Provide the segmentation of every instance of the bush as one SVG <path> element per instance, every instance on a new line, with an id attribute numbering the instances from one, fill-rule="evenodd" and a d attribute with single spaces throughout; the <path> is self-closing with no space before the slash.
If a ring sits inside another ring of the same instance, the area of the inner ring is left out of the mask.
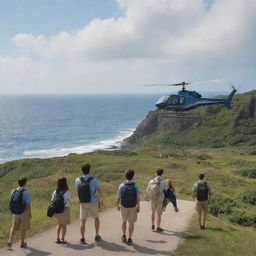
<path id="1" fill-rule="evenodd" d="M 206 160 L 211 159 L 213 158 L 209 155 L 205 154 L 200 154 L 200 156 L 199 154 L 197 158 L 201 160 Z"/>
<path id="2" fill-rule="evenodd" d="M 243 169 L 235 171 L 234 173 L 248 178 L 256 178 L 256 169 L 254 168 L 252 169 Z"/>
<path id="3" fill-rule="evenodd" d="M 227 197 L 224 197 L 219 195 L 215 195 L 210 198 L 209 211 L 212 215 L 217 216 L 224 214 L 231 214 L 233 210 L 234 207 L 237 207 L 237 203 L 232 199 Z"/>
<path id="4" fill-rule="evenodd" d="M 229 216 L 229 219 L 231 222 L 246 226 L 251 226 L 256 224 L 256 213 L 252 212 L 238 211 L 239 210 L 235 211 Z"/>
<path id="5" fill-rule="evenodd" d="M 243 192 L 240 193 L 235 197 L 239 200 L 245 203 L 252 204 L 252 205 L 256 205 L 256 190 L 252 190 L 253 189 Z"/>

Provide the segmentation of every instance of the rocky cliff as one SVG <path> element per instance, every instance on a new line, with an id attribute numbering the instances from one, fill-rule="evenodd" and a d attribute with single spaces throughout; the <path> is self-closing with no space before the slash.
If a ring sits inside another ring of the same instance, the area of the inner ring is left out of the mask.
<path id="1" fill-rule="evenodd" d="M 166 114 L 162 111 L 156 110 L 149 112 L 145 119 L 139 124 L 132 136 L 124 140 L 122 147 L 128 149 L 144 145 L 167 146 L 202 146 L 219 147 L 229 145 L 256 145 L 256 90 L 250 92 L 236 95 L 233 100 L 233 108 L 230 110 L 226 109 L 223 105 L 215 105 L 199 107 L 186 114 L 182 114 L 178 115 L 174 114 Z"/>

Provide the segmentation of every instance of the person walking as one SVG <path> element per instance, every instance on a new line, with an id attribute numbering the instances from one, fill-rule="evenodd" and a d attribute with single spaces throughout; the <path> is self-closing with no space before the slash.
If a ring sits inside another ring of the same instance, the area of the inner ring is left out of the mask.
<path id="1" fill-rule="evenodd" d="M 51 201 L 58 200 L 62 201 L 63 199 L 63 206 L 64 210 L 60 213 L 56 213 L 54 214 L 56 218 L 58 223 L 57 230 L 57 236 L 56 243 L 59 244 L 66 244 L 67 242 L 65 239 L 65 237 L 67 229 L 67 225 L 70 224 L 70 206 L 69 202 L 71 198 L 71 194 L 68 187 L 67 183 L 67 179 L 64 177 L 60 178 L 59 178 L 57 182 L 57 186 L 56 190 L 52 193 L 52 196 Z M 61 240 L 60 237 L 60 232 L 61 234 Z"/>
<path id="2" fill-rule="evenodd" d="M 151 201 L 151 208 L 152 212 L 151 217 L 152 225 L 151 227 L 154 232 L 155 230 L 155 216 L 156 218 L 156 231 L 158 232 L 162 232 L 165 230 L 160 227 L 161 221 L 161 217 L 163 210 L 163 202 L 165 197 L 164 192 L 164 191 L 168 189 L 167 183 L 166 182 L 162 177 L 164 171 L 161 167 L 156 170 L 156 178 L 152 179 L 149 181 L 146 193 L 146 197 L 149 197 Z"/>
<path id="3" fill-rule="evenodd" d="M 99 234 L 100 223 L 99 216 L 99 205 L 102 206 L 102 199 L 103 195 L 100 184 L 97 179 L 90 175 L 90 171 L 91 165 L 87 163 L 82 165 L 81 169 L 83 173 L 83 176 L 76 179 L 75 182 L 75 186 L 78 193 L 80 204 L 80 231 L 81 235 L 80 244 L 86 244 L 84 234 L 85 236 L 85 225 L 87 217 L 89 212 L 94 219 L 95 229 L 95 242 L 101 241 L 101 237 Z M 96 192 L 98 192 L 100 198 L 98 200 L 96 197 Z"/>
<path id="4" fill-rule="evenodd" d="M 205 227 L 206 218 L 208 211 L 208 201 L 211 194 L 211 189 L 209 183 L 207 183 L 204 179 L 205 175 L 202 173 L 200 174 L 199 175 L 199 179 L 194 185 L 192 189 L 192 197 L 194 200 L 197 199 L 196 206 L 196 210 L 198 214 L 198 219 L 199 227 L 201 230 L 206 228 Z"/>
<path id="5" fill-rule="evenodd" d="M 18 180 L 19 187 L 11 192 L 10 207 L 11 211 L 13 214 L 13 221 L 9 236 L 8 244 L 7 245 L 9 250 L 12 250 L 12 245 L 15 234 L 18 229 L 21 231 L 20 248 L 25 248 L 27 247 L 26 238 L 26 233 L 30 226 L 30 221 L 32 217 L 31 210 L 31 203 L 32 201 L 30 192 L 27 190 L 25 188 L 27 181 L 26 177 L 25 177 Z"/>
<path id="6" fill-rule="evenodd" d="M 117 210 L 121 212 L 122 222 L 122 230 L 123 234 L 121 238 L 121 239 L 123 243 L 127 243 L 127 245 L 132 245 L 133 241 L 132 240 L 132 235 L 134 231 L 134 224 L 137 220 L 137 213 L 139 213 L 140 209 L 140 190 L 137 184 L 132 181 L 134 177 L 135 173 L 133 169 L 128 169 L 125 174 L 126 180 L 126 182 L 120 184 L 118 191 L 117 206 Z M 129 225 L 128 232 L 128 241 L 126 235 L 127 225 L 127 221 Z"/>

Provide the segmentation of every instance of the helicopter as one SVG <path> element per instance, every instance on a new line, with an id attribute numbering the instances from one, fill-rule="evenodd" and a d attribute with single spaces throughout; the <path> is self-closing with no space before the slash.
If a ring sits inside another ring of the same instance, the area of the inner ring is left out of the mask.
<path id="1" fill-rule="evenodd" d="M 203 98 L 201 94 L 195 91 L 188 91 L 185 87 L 192 83 L 183 81 L 181 83 L 171 84 L 164 84 L 146 85 L 149 86 L 182 86 L 182 88 L 177 94 L 173 94 L 162 96 L 155 104 L 158 109 L 163 110 L 173 111 L 175 112 L 188 111 L 196 108 L 200 106 L 208 105 L 213 104 L 224 104 L 225 108 L 231 109 L 232 107 L 231 105 L 232 99 L 237 90 L 236 90 L 234 86 L 233 85 L 233 89 L 229 95 L 225 98 Z M 213 80 L 196 82 L 194 83 L 209 82 L 217 82 L 222 80 L 224 79 L 221 79 L 217 80 Z"/>

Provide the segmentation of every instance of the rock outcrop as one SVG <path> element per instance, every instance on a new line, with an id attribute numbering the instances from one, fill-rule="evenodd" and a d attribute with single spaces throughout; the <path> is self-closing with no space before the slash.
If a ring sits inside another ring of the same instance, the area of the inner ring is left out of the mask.
<path id="1" fill-rule="evenodd" d="M 149 112 L 145 119 L 139 124 L 132 136 L 129 137 L 123 141 L 122 149 L 129 149 L 148 144 L 170 146 L 174 145 L 195 146 L 208 146 L 215 147 L 229 145 L 236 145 L 241 144 L 256 145 L 256 90 L 235 96 L 232 104 L 233 106 L 232 110 L 228 110 L 222 105 L 213 105 L 200 107 L 187 113 L 175 114 L 167 114 L 164 112 L 157 110 Z"/>

